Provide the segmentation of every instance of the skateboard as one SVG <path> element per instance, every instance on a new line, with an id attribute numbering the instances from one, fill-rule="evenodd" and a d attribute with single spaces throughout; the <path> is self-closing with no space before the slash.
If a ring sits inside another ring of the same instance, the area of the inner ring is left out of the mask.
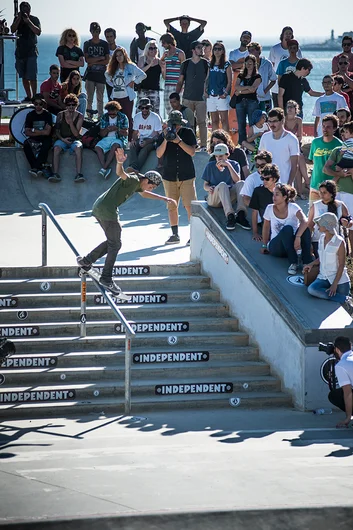
<path id="1" fill-rule="evenodd" d="M 238 142 L 238 123 L 237 119 L 236 110 L 232 108 L 228 111 L 229 131 L 230 135 L 235 146 L 237 146 Z M 233 72 L 232 85 L 231 92 L 231 96 L 234 94 L 236 81 L 238 76 L 238 72 Z"/>
<path id="2" fill-rule="evenodd" d="M 92 267 L 91 269 L 87 270 L 83 268 L 79 268 L 79 274 L 80 278 L 84 274 L 89 276 L 92 280 L 96 281 L 102 289 L 106 290 L 114 296 L 116 300 L 119 300 L 130 301 L 132 297 L 131 296 L 124 293 L 122 291 L 118 294 L 114 292 L 109 289 L 104 287 L 100 284 L 100 280 L 101 276 L 99 272 L 95 269 Z"/>

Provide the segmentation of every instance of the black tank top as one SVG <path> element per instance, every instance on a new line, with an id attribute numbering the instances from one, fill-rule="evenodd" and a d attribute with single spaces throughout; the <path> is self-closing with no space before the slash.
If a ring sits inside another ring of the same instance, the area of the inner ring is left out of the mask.
<path id="1" fill-rule="evenodd" d="M 147 76 L 141 83 L 138 87 L 145 90 L 160 90 L 160 82 L 161 68 L 159 64 L 157 64 L 157 65 L 150 68 L 145 72 Z M 144 66 L 147 66 L 147 63 L 145 63 Z"/>

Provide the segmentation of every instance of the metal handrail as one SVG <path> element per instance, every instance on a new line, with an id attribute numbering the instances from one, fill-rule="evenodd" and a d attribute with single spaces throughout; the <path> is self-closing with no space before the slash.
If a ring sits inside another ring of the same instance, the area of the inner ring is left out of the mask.
<path id="1" fill-rule="evenodd" d="M 124 325 L 125 331 L 125 414 L 130 414 L 131 410 L 131 339 L 135 334 L 131 326 L 120 310 L 115 304 L 110 294 L 106 292 L 96 279 L 90 276 L 117 317 Z M 47 266 L 47 217 L 49 217 L 63 238 L 77 258 L 79 253 L 62 228 L 56 219 L 54 214 L 48 205 L 44 203 L 39 203 L 38 207 L 40 208 L 42 216 L 42 266 Z M 81 311 L 80 324 L 81 338 L 86 337 L 86 274 L 81 275 Z"/>

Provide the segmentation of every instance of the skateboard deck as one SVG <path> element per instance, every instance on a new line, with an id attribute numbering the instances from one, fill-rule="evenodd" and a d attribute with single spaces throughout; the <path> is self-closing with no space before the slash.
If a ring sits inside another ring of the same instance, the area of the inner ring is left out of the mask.
<path id="1" fill-rule="evenodd" d="M 95 280 L 99 284 L 101 288 L 107 291 L 112 294 L 117 301 L 119 300 L 130 301 L 132 297 L 131 296 L 124 293 L 122 291 L 118 294 L 114 292 L 109 289 L 104 287 L 99 283 L 100 279 L 101 275 L 100 274 L 97 270 L 92 267 L 92 268 L 88 271 L 83 268 L 79 268 L 79 275 L 80 277 L 84 274 L 88 275 L 91 279 Z"/>
<path id="2" fill-rule="evenodd" d="M 238 134 L 238 123 L 237 119 L 236 110 L 232 108 L 228 111 L 229 131 L 230 135 L 235 146 L 237 146 L 239 137 Z M 233 96 L 235 90 L 235 86 L 238 75 L 238 72 L 233 72 L 232 85 L 231 92 L 231 96 Z"/>

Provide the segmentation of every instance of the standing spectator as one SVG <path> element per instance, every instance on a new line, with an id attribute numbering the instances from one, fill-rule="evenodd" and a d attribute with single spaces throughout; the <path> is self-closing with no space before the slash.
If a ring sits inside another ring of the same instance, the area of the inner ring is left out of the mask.
<path id="1" fill-rule="evenodd" d="M 246 208 L 243 202 L 241 191 L 244 183 L 240 178 L 240 168 L 239 163 L 229 160 L 229 150 L 227 144 L 219 144 L 215 146 L 213 153 L 215 160 L 210 160 L 204 170 L 202 177 L 204 181 L 204 190 L 208 192 L 207 199 L 206 199 L 209 206 L 218 208 L 222 207 L 227 220 L 226 227 L 227 230 L 234 230 L 237 224 L 244 229 L 250 230 L 250 226 L 246 218 Z M 236 213 L 232 206 L 234 201 L 237 201 L 237 208 Z"/>
<path id="2" fill-rule="evenodd" d="M 353 110 L 353 72 L 348 70 L 349 64 L 349 57 L 347 54 L 343 54 L 339 57 L 338 64 L 338 69 L 335 74 L 342 76 L 344 80 L 344 84 L 342 88 L 343 92 L 347 93 L 350 101 L 349 105 L 351 113 Z"/>
<path id="3" fill-rule="evenodd" d="M 233 71 L 237 71 L 238 72 L 242 70 L 244 63 L 245 58 L 249 55 L 248 46 L 252 38 L 252 35 L 250 31 L 244 30 L 240 37 L 240 47 L 231 51 L 229 55 L 229 61 L 231 62 Z"/>
<path id="4" fill-rule="evenodd" d="M 37 38 L 41 33 L 41 27 L 39 19 L 31 14 L 31 5 L 27 2 L 20 2 L 19 11 L 10 29 L 13 34 L 17 31 L 16 53 L 15 51 L 16 62 L 15 66 L 18 74 L 22 81 L 26 96 L 23 102 L 30 102 L 37 91 L 37 58 L 38 54 L 37 43 Z"/>
<path id="5" fill-rule="evenodd" d="M 252 239 L 256 241 L 262 241 L 262 236 L 258 233 L 259 221 L 262 223 L 264 219 L 264 213 L 268 205 L 273 204 L 273 193 L 276 185 L 279 180 L 279 172 L 278 167 L 274 164 L 266 164 L 261 170 L 261 175 L 260 177 L 262 184 L 254 189 L 249 205 L 252 210 Z"/>
<path id="6" fill-rule="evenodd" d="M 44 98 L 47 105 L 47 110 L 53 114 L 56 115 L 64 109 L 66 108 L 61 98 L 61 94 L 62 86 L 58 81 L 59 75 L 59 66 L 55 64 L 50 66 L 49 73 L 50 77 L 41 84 L 40 91 L 43 95 Z"/>
<path id="7" fill-rule="evenodd" d="M 99 37 L 101 30 L 100 25 L 96 22 L 92 22 L 90 25 L 90 31 L 92 38 L 84 43 L 84 54 L 87 65 L 86 71 L 84 75 L 85 87 L 87 91 L 87 97 L 88 99 L 87 106 L 90 111 L 92 108 L 94 94 L 96 91 L 97 107 L 99 117 L 103 116 L 103 105 L 105 82 L 105 70 L 110 58 L 108 43 Z"/>
<path id="8" fill-rule="evenodd" d="M 230 62 L 226 59 L 226 51 L 223 43 L 217 41 L 213 47 L 208 80 L 206 83 L 207 111 L 211 114 L 212 126 L 212 130 L 216 130 L 220 128 L 220 121 L 223 129 L 229 132 L 229 125 L 228 116 L 231 86 L 232 86 L 232 70 Z"/>
<path id="9" fill-rule="evenodd" d="M 117 47 L 116 40 L 116 30 L 113 28 L 107 28 L 104 32 L 105 38 L 108 44 L 110 57 L 112 56 Z M 106 84 L 106 88 L 109 101 L 113 98 L 111 98 L 112 90 L 112 86 L 107 83 Z"/>
<path id="10" fill-rule="evenodd" d="M 275 71 L 276 71 L 280 61 L 287 58 L 289 55 L 288 42 L 294 39 L 293 29 L 289 26 L 285 26 L 282 30 L 280 37 L 280 42 L 272 47 L 269 54 L 269 59 L 272 63 Z M 274 107 L 278 107 L 278 93 L 279 89 L 277 81 L 272 90 L 272 95 L 273 103 Z M 299 48 L 297 55 L 300 59 L 302 56 L 301 51 Z"/>
<path id="11" fill-rule="evenodd" d="M 160 108 L 160 78 L 162 71 L 165 67 L 165 62 L 159 61 L 157 42 L 154 40 L 150 40 L 146 45 L 143 56 L 140 57 L 138 65 L 147 76 L 141 83 L 138 88 L 138 107 L 141 99 L 149 98 L 152 105 L 153 111 L 159 114 Z"/>
<path id="12" fill-rule="evenodd" d="M 202 44 L 204 47 L 204 56 L 210 63 L 212 56 L 212 52 L 213 48 L 212 44 L 210 40 L 205 38 L 203 39 L 202 40 Z"/>
<path id="13" fill-rule="evenodd" d="M 176 91 L 176 87 L 179 79 L 181 63 L 185 60 L 185 54 L 181 49 L 177 48 L 175 39 L 171 33 L 167 33 L 162 35 L 160 39 L 161 44 L 165 51 L 161 58 L 161 63 L 165 63 L 164 76 L 165 81 L 164 92 L 164 101 L 165 115 L 168 116 L 171 110 L 169 95 Z"/>
<path id="14" fill-rule="evenodd" d="M 244 204 L 248 207 L 250 203 L 250 200 L 254 191 L 257 187 L 262 185 L 261 174 L 263 168 L 267 165 L 271 165 L 272 161 L 272 156 L 270 152 L 262 150 L 264 151 L 259 151 L 255 157 L 255 164 L 256 170 L 247 177 L 244 183 L 241 193 L 243 197 Z"/>
<path id="15" fill-rule="evenodd" d="M 285 109 L 286 105 L 289 100 L 294 100 L 299 106 L 299 113 L 300 117 L 303 117 L 303 111 L 302 109 L 303 105 L 302 96 L 304 91 L 313 97 L 320 97 L 324 93 L 312 90 L 308 82 L 305 78 L 309 75 L 313 67 L 312 63 L 306 59 L 300 59 L 297 64 L 294 72 L 289 72 L 283 75 L 279 83 L 278 101 L 279 107 Z"/>
<path id="16" fill-rule="evenodd" d="M 79 46 L 79 38 L 77 33 L 74 29 L 70 28 L 63 31 L 61 36 L 58 49 L 57 47 L 56 56 L 58 57 L 60 65 L 60 81 L 62 82 L 66 81 L 69 75 L 73 71 L 79 71 L 79 68 L 84 66 L 84 54 L 82 50 Z"/>
<path id="17" fill-rule="evenodd" d="M 342 142 L 333 135 L 338 126 L 338 120 L 336 116 L 332 115 L 328 115 L 323 118 L 322 123 L 323 136 L 314 139 L 311 145 L 309 156 L 308 158 L 313 162 L 313 169 L 310 184 L 310 201 L 312 202 L 320 199 L 319 188 L 321 183 L 327 179 L 327 178 L 324 172 L 324 167 L 334 148 L 342 145 Z"/>
<path id="18" fill-rule="evenodd" d="M 152 105 L 148 98 L 141 98 L 140 103 L 138 108 L 141 112 L 136 113 L 133 123 L 133 131 L 132 140 L 130 148 L 130 167 L 127 171 L 131 170 L 139 172 L 142 168 L 147 159 L 149 154 L 155 147 L 157 138 L 162 130 L 162 124 L 159 115 L 151 111 Z"/>
<path id="19" fill-rule="evenodd" d="M 349 63 L 349 68 L 348 68 L 352 73 L 353 71 L 353 52 L 352 54 L 353 39 L 350 35 L 346 35 L 342 37 L 342 53 L 339 54 L 333 57 L 332 62 L 332 73 L 334 74 L 338 71 L 339 67 L 339 61 L 343 54 L 348 57 Z"/>
<path id="20" fill-rule="evenodd" d="M 183 119 L 187 122 L 185 125 L 186 127 L 191 128 L 194 132 L 195 122 L 194 114 L 191 109 L 186 106 L 181 104 L 180 101 L 180 95 L 176 92 L 170 94 L 169 99 L 172 110 L 176 110 L 181 112 L 183 116 Z"/>
<path id="21" fill-rule="evenodd" d="M 341 95 L 345 98 L 347 107 L 349 108 L 350 102 L 349 95 L 345 92 L 343 91 L 343 87 L 345 83 L 343 76 L 337 74 L 333 76 L 333 88 L 334 92 Z"/>
<path id="22" fill-rule="evenodd" d="M 272 87 L 275 85 L 277 78 L 276 74 L 270 61 L 264 57 L 261 56 L 262 48 L 260 44 L 256 42 L 251 42 L 248 47 L 248 51 L 250 55 L 254 55 L 256 57 L 258 72 L 261 77 L 261 82 L 257 90 L 257 97 L 259 105 L 259 109 L 265 111 L 267 114 L 272 107 L 271 92 Z"/>
<path id="23" fill-rule="evenodd" d="M 181 64 L 180 76 L 176 88 L 176 92 L 180 93 L 184 85 L 183 104 L 190 108 L 196 117 L 196 122 L 199 128 L 200 143 L 201 151 L 207 151 L 206 103 L 204 96 L 205 92 L 205 85 L 209 72 L 209 65 L 207 60 L 202 57 L 203 51 L 203 47 L 200 41 L 195 41 L 191 44 L 192 54 L 192 58 L 186 60 Z"/>
<path id="24" fill-rule="evenodd" d="M 244 68 L 237 78 L 234 95 L 232 97 L 231 104 L 232 108 L 236 108 L 238 122 L 239 138 L 239 144 L 246 140 L 247 136 L 246 131 L 246 120 L 248 117 L 248 122 L 250 126 L 253 125 L 252 118 L 254 111 L 258 108 L 257 93 L 257 89 L 261 82 L 261 76 L 258 74 L 257 67 L 256 57 L 252 55 L 248 55 L 245 59 Z"/>
<path id="25" fill-rule="evenodd" d="M 235 147 L 233 142 L 228 132 L 221 129 L 219 129 L 212 132 L 210 140 L 210 153 L 212 154 L 215 146 L 221 143 L 226 144 L 229 150 L 230 154 L 229 159 L 234 161 L 238 163 L 240 167 L 241 175 L 241 179 L 244 180 L 249 176 L 249 170 L 248 161 L 244 150 L 239 147 Z M 210 160 L 214 159 L 211 156 Z"/>
<path id="26" fill-rule="evenodd" d="M 109 167 L 114 158 L 116 149 L 119 148 L 125 148 L 127 144 L 128 126 L 128 120 L 126 115 L 121 112 L 121 105 L 116 101 L 110 101 L 105 106 L 106 113 L 103 114 L 100 125 L 100 136 L 103 138 L 96 144 L 95 148 L 101 167 L 99 174 L 106 179 L 108 178 L 111 172 L 111 168 Z M 107 155 L 105 160 L 106 153 Z"/>
<path id="27" fill-rule="evenodd" d="M 130 59 L 125 48 L 118 46 L 111 58 L 105 75 L 107 82 L 113 87 L 112 98 L 120 103 L 123 112 L 127 117 L 129 121 L 129 133 L 128 138 L 131 142 L 132 134 L 132 115 L 134 100 L 136 96 L 134 88 L 135 84 L 139 84 L 142 80 L 146 78 L 146 74 L 134 63 Z"/>
<path id="28" fill-rule="evenodd" d="M 284 129 L 284 113 L 282 108 L 273 108 L 268 115 L 268 121 L 271 131 L 262 135 L 259 146 L 259 150 L 265 150 L 272 153 L 273 161 L 279 168 L 281 182 L 291 184 L 294 180 L 297 171 L 299 154 L 299 143 L 297 137 Z"/>
<path id="29" fill-rule="evenodd" d="M 192 55 L 192 51 L 191 44 L 195 41 L 199 39 L 204 32 L 204 29 L 207 24 L 207 21 L 190 17 L 187 15 L 182 15 L 182 16 L 164 20 L 164 23 L 167 29 L 167 32 L 173 35 L 176 41 L 176 46 L 182 50 L 185 54 L 186 58 L 190 58 Z M 179 19 L 180 23 L 181 31 L 174 28 L 171 23 Z M 196 22 L 199 26 L 193 30 L 189 32 L 190 22 L 192 21 Z"/>
<path id="30" fill-rule="evenodd" d="M 288 274 L 293 275 L 297 274 L 298 262 L 297 252 L 302 251 L 302 260 L 305 265 L 311 263 L 312 259 L 310 247 L 311 247 L 311 241 L 307 218 L 301 208 L 293 202 L 296 196 L 296 192 L 293 187 L 285 184 L 277 183 L 273 192 L 273 204 L 268 205 L 264 213 L 264 220 L 262 236 L 262 245 L 261 252 L 264 254 L 270 254 L 276 257 L 287 257 L 289 262 Z"/>
<path id="31" fill-rule="evenodd" d="M 64 101 L 66 109 L 58 114 L 56 124 L 56 133 L 58 138 L 54 144 L 53 155 L 53 173 L 47 180 L 51 182 L 60 182 L 62 177 L 58 174 L 59 164 L 59 159 L 61 151 L 70 151 L 71 154 L 75 154 L 76 160 L 76 169 L 77 173 L 74 180 L 75 183 L 85 182 L 85 179 L 81 172 L 82 164 L 82 144 L 79 140 L 81 130 L 83 122 L 83 115 L 76 110 L 78 105 L 78 99 L 74 94 L 69 94 Z"/>
<path id="32" fill-rule="evenodd" d="M 298 40 L 292 39 L 287 42 L 287 46 L 289 54 L 287 58 L 281 60 L 278 65 L 276 72 L 278 79 L 278 84 L 282 76 L 286 73 L 295 72 L 297 63 L 301 59 L 298 57 L 299 45 Z"/>
<path id="33" fill-rule="evenodd" d="M 293 100 L 288 100 L 285 111 L 285 119 L 284 128 L 288 131 L 292 133 L 297 137 L 299 144 L 300 150 L 299 157 L 298 168 L 295 179 L 295 184 L 299 198 L 303 198 L 302 194 L 303 180 L 306 186 L 309 190 L 310 184 L 309 178 L 307 170 L 306 160 L 302 151 L 301 146 L 302 139 L 303 133 L 303 125 L 302 118 L 298 116 L 299 110 L 299 105 Z"/>
<path id="34" fill-rule="evenodd" d="M 87 105 L 87 97 L 86 93 L 82 91 L 82 82 L 80 74 L 78 71 L 73 70 L 70 73 L 66 81 L 62 85 L 60 94 L 63 101 L 68 94 L 73 94 L 77 96 L 79 103 L 77 111 L 85 116 L 86 109 Z"/>
<path id="35" fill-rule="evenodd" d="M 24 143 L 24 152 L 31 168 L 29 174 L 33 177 L 39 177 L 43 176 L 43 164 L 46 162 L 48 154 L 52 144 L 51 131 L 52 133 L 52 114 L 45 109 L 45 100 L 41 94 L 36 94 L 33 98 L 32 102 L 34 106 L 34 110 L 30 111 L 26 116 L 25 126 L 25 134 L 27 138 Z"/>
<path id="36" fill-rule="evenodd" d="M 168 203 L 169 218 L 172 234 L 165 244 L 173 244 L 181 242 L 178 232 L 178 207 L 181 198 L 188 215 L 189 221 L 191 216 L 191 201 L 196 200 L 195 177 L 195 167 L 192 159 L 195 154 L 196 148 L 196 138 L 192 130 L 185 127 L 185 122 L 180 111 L 172 111 L 169 116 L 168 125 L 170 127 L 175 128 L 176 135 L 171 138 L 167 127 L 157 140 L 157 156 L 159 159 L 163 157 L 163 183 L 166 195 L 176 201 L 176 203 Z"/>
<path id="37" fill-rule="evenodd" d="M 312 115 L 315 116 L 314 129 L 314 137 L 322 136 L 322 124 L 321 122 L 323 117 L 329 114 L 334 114 L 338 109 L 348 107 L 346 104 L 345 98 L 341 95 L 334 92 L 333 87 L 333 77 L 330 75 L 325 75 L 322 81 L 322 84 L 325 94 L 319 97 L 316 102 L 314 108 Z"/>
<path id="38" fill-rule="evenodd" d="M 144 54 L 145 49 L 147 44 L 151 39 L 151 38 L 146 37 L 145 32 L 146 34 L 147 29 L 151 29 L 146 27 L 144 23 L 140 22 L 136 24 L 135 30 L 138 36 L 133 39 L 130 45 L 130 57 L 132 62 L 138 64 L 140 59 Z"/>

